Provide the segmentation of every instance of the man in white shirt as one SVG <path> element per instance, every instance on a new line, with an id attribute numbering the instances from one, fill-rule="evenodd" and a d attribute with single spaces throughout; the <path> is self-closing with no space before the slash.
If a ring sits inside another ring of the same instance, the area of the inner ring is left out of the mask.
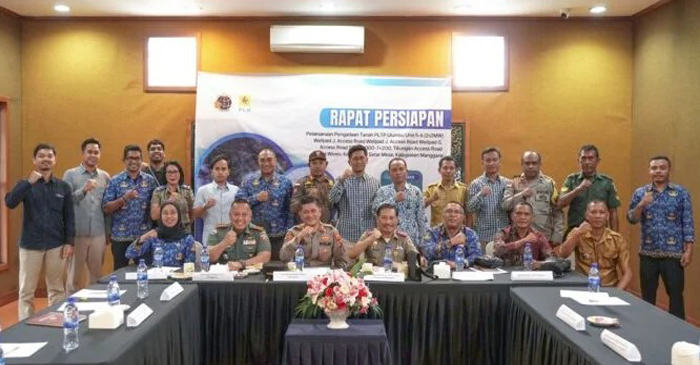
<path id="1" fill-rule="evenodd" d="M 204 222 L 203 226 L 202 236 L 205 240 L 210 234 L 215 234 L 217 228 L 226 226 L 230 223 L 229 212 L 231 204 L 234 200 L 239 188 L 236 186 L 227 182 L 230 171 L 229 160 L 223 155 L 218 155 L 210 162 L 210 172 L 214 181 L 199 188 L 196 193 L 193 211 L 195 218 L 202 218 Z"/>

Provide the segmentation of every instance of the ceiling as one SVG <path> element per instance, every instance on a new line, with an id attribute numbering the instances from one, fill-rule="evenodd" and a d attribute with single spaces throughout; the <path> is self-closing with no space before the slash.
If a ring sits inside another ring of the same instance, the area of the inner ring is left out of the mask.
<path id="1" fill-rule="evenodd" d="M 603 16 L 631 16 L 655 4 L 666 0 L 0 0 L 0 6 L 22 16 L 31 17 L 54 17 L 59 16 L 78 17 L 148 17 L 175 16 L 196 17 L 201 16 L 232 17 L 325 16 L 354 17 L 391 16 L 477 16 L 500 17 L 560 17 L 560 9 L 570 9 L 571 17 L 585 17 L 600 16 L 589 13 L 588 9 L 594 5 L 605 4 L 609 9 Z M 57 4 L 67 4 L 72 10 L 68 13 L 58 13 L 52 8 Z"/>

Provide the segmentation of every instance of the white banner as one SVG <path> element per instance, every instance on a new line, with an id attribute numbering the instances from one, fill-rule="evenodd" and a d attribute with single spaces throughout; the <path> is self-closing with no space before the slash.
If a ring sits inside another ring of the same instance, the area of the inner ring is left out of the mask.
<path id="1" fill-rule="evenodd" d="M 294 182 L 308 173 L 308 156 L 311 151 L 321 149 L 327 154 L 329 176 L 336 178 L 348 167 L 347 151 L 351 145 L 361 144 L 367 147 L 369 154 L 368 173 L 380 179 L 383 185 L 390 183 L 386 164 L 394 157 L 402 157 L 408 161 L 409 181 L 423 190 L 427 185 L 440 179 L 437 163 L 442 156 L 450 155 L 451 101 L 451 86 L 449 78 L 421 78 L 326 75 L 254 76 L 216 74 L 200 72 L 197 85 L 195 140 L 195 189 L 211 181 L 208 164 L 215 155 L 224 154 L 231 160 L 232 171 L 228 181 L 238 186 L 246 175 L 257 170 L 257 152 L 265 147 L 270 148 L 277 154 L 278 170 Z"/>

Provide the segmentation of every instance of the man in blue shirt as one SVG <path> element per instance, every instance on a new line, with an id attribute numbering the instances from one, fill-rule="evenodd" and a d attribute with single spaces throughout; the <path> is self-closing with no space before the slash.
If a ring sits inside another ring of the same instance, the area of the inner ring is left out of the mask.
<path id="1" fill-rule="evenodd" d="M 293 184 L 288 178 L 275 172 L 277 164 L 276 156 L 271 149 L 265 148 L 258 153 L 258 164 L 261 171 L 250 174 L 244 180 L 235 198 L 247 200 L 251 205 L 253 213 L 252 223 L 263 228 L 269 235 L 273 261 L 278 260 L 286 231 L 293 226 L 294 220 L 290 208 Z"/>
<path id="2" fill-rule="evenodd" d="M 114 176 L 110 181 L 103 197 L 102 204 L 104 212 L 112 215 L 111 248 L 114 260 L 114 270 L 127 266 L 129 260 L 125 257 L 125 253 L 130 243 L 140 237 L 151 229 L 150 208 L 151 195 L 157 184 L 155 178 L 141 171 L 142 157 L 142 152 L 140 147 L 136 145 L 128 145 L 124 148 L 123 160 L 125 167 L 124 171 Z"/>
<path id="3" fill-rule="evenodd" d="M 444 222 L 428 230 L 424 237 L 420 248 L 422 253 L 428 261 L 441 260 L 447 260 L 451 267 L 455 268 L 455 254 L 457 247 L 462 247 L 464 251 L 466 260 L 471 263 L 478 257 L 482 256 L 479 239 L 477 233 L 464 225 L 465 215 L 464 207 L 459 203 L 454 201 L 449 203 L 444 207 L 442 218 Z"/>
<path id="4" fill-rule="evenodd" d="M 649 172 L 652 182 L 635 190 L 632 197 L 627 216 L 629 222 L 633 224 L 641 223 L 640 266 L 640 281 L 643 300 L 655 305 L 659 276 L 661 276 L 669 298 L 669 312 L 684 320 L 683 292 L 684 288 L 684 268 L 691 263 L 694 239 L 694 225 L 690 195 L 684 187 L 670 182 L 671 160 L 665 156 L 655 156 L 650 159 Z"/>
<path id="5" fill-rule="evenodd" d="M 379 207 L 385 204 L 391 204 L 397 212 L 399 228 L 405 233 L 409 235 L 413 244 L 419 246 L 428 228 L 422 194 L 421 190 L 415 186 L 407 182 L 408 170 L 406 161 L 402 158 L 394 158 L 389 162 L 388 169 L 393 184 L 380 187 L 376 194 L 371 208 L 376 212 Z"/>
<path id="6" fill-rule="evenodd" d="M 75 231 L 74 211 L 71 188 L 67 183 L 53 176 L 56 152 L 53 146 L 41 142 L 34 150 L 33 160 L 35 169 L 31 172 L 28 179 L 21 179 L 5 197 L 5 203 L 10 210 L 23 203 L 23 225 L 19 246 L 19 320 L 23 320 L 34 314 L 33 299 L 42 266 L 44 267 L 48 294 L 49 305 L 57 304 L 65 298 L 65 292 L 63 283 L 64 271 L 64 260 L 69 259 L 73 254 Z"/>

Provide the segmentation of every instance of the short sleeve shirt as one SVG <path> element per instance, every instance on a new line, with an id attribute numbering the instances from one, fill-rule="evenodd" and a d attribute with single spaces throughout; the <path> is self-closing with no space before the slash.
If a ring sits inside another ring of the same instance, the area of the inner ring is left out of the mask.
<path id="1" fill-rule="evenodd" d="M 599 267 L 601 282 L 601 286 L 613 286 L 617 285 L 619 278 L 617 274 L 617 267 L 622 263 L 629 263 L 629 246 L 622 236 L 618 233 L 608 228 L 607 227 L 601 239 L 598 243 L 590 232 L 582 236 L 575 249 L 576 260 L 576 269 L 583 274 L 587 274 L 590 270 L 592 263 L 597 262 Z"/>
<path id="2" fill-rule="evenodd" d="M 614 182 L 610 177 L 602 174 L 596 174 L 591 179 L 592 185 L 573 199 L 570 204 L 567 216 L 568 223 L 568 227 L 575 227 L 580 225 L 585 219 L 585 212 L 587 204 L 595 200 L 605 201 L 609 209 L 614 209 L 620 206 L 621 204 Z M 561 195 L 565 194 L 573 190 L 584 180 L 584 175 L 580 172 L 571 174 L 567 177 L 561 189 Z"/>
<path id="3" fill-rule="evenodd" d="M 269 239 L 264 229 L 250 223 L 241 234 L 237 234 L 236 242 L 230 247 L 226 249 L 219 259 L 219 263 L 223 264 L 230 261 L 236 261 L 247 260 L 258 255 L 260 252 L 271 251 L 271 247 Z M 217 228 L 215 234 L 209 234 L 207 241 L 207 246 L 215 245 L 221 242 L 232 228 L 231 226 Z"/>
<path id="4" fill-rule="evenodd" d="M 396 230 L 388 240 L 382 237 L 372 242 L 364 251 L 366 260 L 376 266 L 382 266 L 387 247 L 391 250 L 393 262 L 398 263 L 407 261 L 407 256 L 409 251 L 418 252 L 410 237 L 406 233 Z M 360 241 L 365 239 L 372 234 L 373 231 L 367 231 L 361 236 Z"/>

